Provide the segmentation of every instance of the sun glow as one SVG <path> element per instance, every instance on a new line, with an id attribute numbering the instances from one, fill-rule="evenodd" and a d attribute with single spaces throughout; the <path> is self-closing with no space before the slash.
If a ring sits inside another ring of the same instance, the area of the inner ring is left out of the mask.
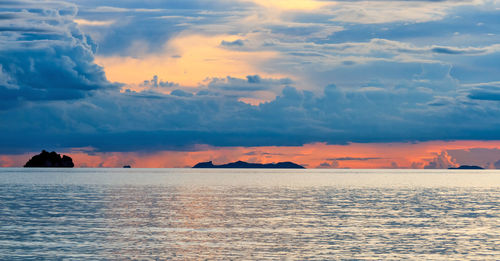
<path id="1" fill-rule="evenodd" d="M 209 36 L 203 35 L 182 35 L 175 38 L 166 43 L 163 54 L 148 54 L 123 57 L 119 56 L 107 57 L 97 57 L 96 62 L 103 67 L 109 80 L 129 84 L 141 83 L 155 75 L 162 79 L 177 83 L 183 86 L 190 86 L 194 87 L 208 77 L 225 77 L 229 75 L 233 77 L 244 77 L 250 74 L 258 74 L 265 77 L 276 77 L 276 75 L 270 75 L 259 70 L 259 64 L 278 55 L 277 53 L 268 51 L 243 51 L 226 48 L 221 46 L 222 41 L 234 41 L 240 39 L 236 36 L 224 35 Z M 140 43 L 138 43 L 138 50 L 140 50 Z"/>
<path id="2" fill-rule="evenodd" d="M 216 164 L 221 164 L 241 160 L 249 162 L 270 163 L 285 161 L 291 161 L 310 168 L 357 168 L 361 169 L 372 168 L 412 168 L 419 169 L 428 166 L 430 162 L 441 159 L 449 160 L 455 166 L 459 164 L 471 164 L 471 158 L 462 163 L 450 157 L 446 152 L 452 150 L 462 150 L 466 151 L 475 148 L 496 150 L 500 149 L 500 141 L 456 141 L 452 142 L 438 141 L 411 143 L 371 143 L 367 144 L 357 143 L 346 145 L 330 145 L 323 143 L 307 144 L 303 146 L 281 147 L 277 146 L 255 147 L 213 147 L 205 145 L 198 145 L 194 151 L 158 151 L 149 153 L 125 152 L 96 152 L 91 149 L 75 149 L 64 154 L 71 155 L 77 167 L 120 167 L 124 165 L 131 165 L 135 167 L 157 168 L 190 167 L 199 162 L 212 161 Z M 30 156 L 30 154 L 22 155 L 0 155 L 0 166 L 6 167 L 15 166 L 22 166 Z M 492 164 L 482 165 L 487 168 L 495 168 Z"/>

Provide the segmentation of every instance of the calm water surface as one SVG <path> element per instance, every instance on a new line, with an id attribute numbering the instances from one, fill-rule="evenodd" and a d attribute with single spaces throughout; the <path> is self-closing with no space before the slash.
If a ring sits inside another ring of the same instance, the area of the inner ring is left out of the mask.
<path id="1" fill-rule="evenodd" d="M 492 171 L 326 170 L 201 170 L 179 169 L 0 169 L 0 260 L 51 259 L 83 260 L 171 259 L 248 260 L 333 260 L 409 259 L 426 260 L 500 260 L 500 172 Z"/>

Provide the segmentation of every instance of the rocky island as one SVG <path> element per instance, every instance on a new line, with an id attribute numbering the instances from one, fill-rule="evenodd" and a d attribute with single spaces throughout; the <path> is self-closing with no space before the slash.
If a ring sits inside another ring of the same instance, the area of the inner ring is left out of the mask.
<path id="1" fill-rule="evenodd" d="M 447 169 L 484 169 L 484 168 L 477 166 L 462 165 L 462 166 L 457 167 L 459 168 L 455 168 L 451 167 Z"/>
<path id="2" fill-rule="evenodd" d="M 195 168 L 238 168 L 253 169 L 257 168 L 270 169 L 304 169 L 304 167 L 300 165 L 296 164 L 292 162 L 281 162 L 273 164 L 273 163 L 266 164 L 252 163 L 248 163 L 243 161 L 239 161 L 231 163 L 219 165 L 214 165 L 212 161 L 208 161 L 210 162 L 201 162 L 192 167 Z"/>
<path id="3" fill-rule="evenodd" d="M 23 166 L 26 167 L 42 167 L 65 168 L 73 168 L 74 164 L 71 157 L 64 155 L 61 158 L 61 155 L 56 153 L 57 152 L 50 152 L 50 153 L 44 150 L 39 154 L 34 156 Z"/>

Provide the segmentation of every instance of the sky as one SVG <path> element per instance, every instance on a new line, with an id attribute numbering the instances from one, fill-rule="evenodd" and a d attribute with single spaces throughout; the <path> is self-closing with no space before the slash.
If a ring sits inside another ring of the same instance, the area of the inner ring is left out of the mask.
<path id="1" fill-rule="evenodd" d="M 114 0 L 21 1 L 5 0 L 0 2 L 0 167 L 20 166 L 43 149 L 52 150 L 72 156 L 77 167 L 119 167 L 130 164 L 134 167 L 189 167 L 200 161 L 223 163 L 238 160 L 266 163 L 290 160 L 311 168 L 446 168 L 461 165 L 479 165 L 486 168 L 500 168 L 500 4 L 497 0 L 344 1 L 312 0 L 150 0 L 146 1 Z"/>

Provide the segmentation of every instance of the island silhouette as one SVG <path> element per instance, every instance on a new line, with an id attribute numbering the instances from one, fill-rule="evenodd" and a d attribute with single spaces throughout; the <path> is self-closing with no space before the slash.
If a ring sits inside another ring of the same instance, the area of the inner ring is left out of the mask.
<path id="1" fill-rule="evenodd" d="M 461 165 L 463 166 L 459 166 L 458 168 L 451 167 L 447 169 L 485 169 L 479 166 Z"/>
<path id="2" fill-rule="evenodd" d="M 30 167 L 41 167 L 64 168 L 73 168 L 74 164 L 72 158 L 68 156 L 64 155 L 62 156 L 54 151 L 50 152 L 50 153 L 45 150 L 41 150 L 43 151 L 39 154 L 34 156 L 23 166 L 27 168 Z"/>
<path id="3" fill-rule="evenodd" d="M 201 162 L 192 167 L 195 168 L 235 168 L 258 169 L 305 169 L 305 167 L 292 162 L 288 162 L 270 163 L 266 164 L 254 163 L 250 163 L 242 161 L 233 162 L 231 163 L 219 165 L 214 165 L 212 161 L 207 162 Z"/>

